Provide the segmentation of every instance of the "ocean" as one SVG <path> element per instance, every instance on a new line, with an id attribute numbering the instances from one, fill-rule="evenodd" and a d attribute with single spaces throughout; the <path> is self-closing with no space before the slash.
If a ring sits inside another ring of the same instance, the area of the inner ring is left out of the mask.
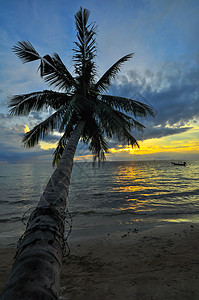
<path id="1" fill-rule="evenodd" d="M 99 235 L 107 235 L 131 230 L 138 231 L 153 227 L 175 222 L 199 222 L 199 161 L 187 161 L 187 166 L 175 166 L 171 165 L 170 161 L 139 161 L 137 162 L 106 162 L 101 164 L 100 169 L 97 164 L 94 168 L 91 162 L 79 162 L 74 163 L 68 200 L 67 205 L 68 210 L 67 219 L 72 226 L 71 239 L 81 239 Z M 0 245 L 7 246 L 14 246 L 23 232 L 30 213 L 34 210 L 53 170 L 50 164 L 0 164 Z M 66 226 L 66 234 L 70 228 Z"/>

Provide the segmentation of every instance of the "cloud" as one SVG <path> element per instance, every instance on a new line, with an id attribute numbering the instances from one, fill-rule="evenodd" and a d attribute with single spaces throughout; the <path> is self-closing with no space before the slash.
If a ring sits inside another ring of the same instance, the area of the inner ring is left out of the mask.
<path id="1" fill-rule="evenodd" d="M 145 124 L 148 129 L 143 136 L 144 139 L 154 137 L 160 138 L 159 137 L 171 135 L 178 133 L 184 132 L 190 129 L 199 116 L 199 70 L 196 68 L 188 65 L 187 61 L 163 64 L 160 69 L 156 72 L 147 69 L 143 74 L 138 73 L 137 71 L 131 70 L 125 75 L 119 77 L 109 92 L 120 96 L 125 96 L 129 98 L 133 98 L 136 100 L 145 102 L 147 104 L 151 105 L 156 113 L 155 119 L 149 119 L 145 120 L 140 118 L 140 121 Z"/>
<path id="2" fill-rule="evenodd" d="M 10 163 L 21 162 L 28 162 L 35 161 L 35 162 L 39 161 L 41 156 L 45 161 L 45 156 L 47 160 L 52 159 L 50 156 L 52 153 L 52 151 L 42 151 L 39 146 L 35 146 L 34 148 L 26 149 L 22 147 L 21 141 L 24 134 L 24 130 L 26 129 L 26 126 L 22 124 L 17 124 L 13 121 L 13 117 L 5 114 L 0 114 L 0 162 L 5 161 Z"/>
<path id="3" fill-rule="evenodd" d="M 99 26 L 98 42 L 103 53 L 100 53 L 100 67 L 103 63 L 103 69 L 122 56 L 128 53 L 135 52 L 135 57 L 124 66 L 124 71 L 130 66 L 143 71 L 149 67 L 155 69 L 158 64 L 163 61 L 175 60 L 179 59 L 179 55 L 186 54 L 191 62 L 191 57 L 198 49 L 197 29 L 199 26 L 199 20 L 198 16 L 199 8 L 198 0 L 193 0 L 189 2 L 185 0 L 181 0 L 171 1 L 173 0 L 161 1 L 154 0 L 148 1 L 125 1 L 119 1 L 119 4 L 106 5 L 106 9 L 104 12 L 104 19 L 99 9 L 99 13 L 93 12 Z M 104 53 L 108 54 L 104 57 Z"/>
<path id="4" fill-rule="evenodd" d="M 153 126 L 149 128 L 151 129 L 146 129 L 138 138 L 141 140 L 143 140 L 155 138 L 160 138 L 173 135 L 179 134 L 187 131 L 193 128 L 193 127 L 174 128 L 170 128 L 159 126 L 157 127 Z"/>

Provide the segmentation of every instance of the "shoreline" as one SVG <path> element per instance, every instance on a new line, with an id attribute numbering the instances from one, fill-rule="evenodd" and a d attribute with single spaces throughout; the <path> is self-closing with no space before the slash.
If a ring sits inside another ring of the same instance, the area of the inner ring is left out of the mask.
<path id="1" fill-rule="evenodd" d="M 166 300 L 174 299 L 185 300 L 194 300 L 199 299 L 199 287 L 198 283 L 199 279 L 198 271 L 199 259 L 199 224 L 191 223 L 164 225 L 141 231 L 133 229 L 118 234 L 108 233 L 103 236 L 83 239 L 69 239 L 70 255 L 64 258 L 61 276 L 61 294 L 60 299 L 77 300 L 102 299 L 123 300 L 121 299 Z M 15 252 L 16 247 L 2 248 L 0 250 L 0 291 L 5 285 Z"/>

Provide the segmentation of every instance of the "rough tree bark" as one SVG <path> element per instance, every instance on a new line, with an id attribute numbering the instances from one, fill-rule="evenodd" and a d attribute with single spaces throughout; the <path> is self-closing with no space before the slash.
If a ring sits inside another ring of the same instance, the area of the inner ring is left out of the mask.
<path id="1" fill-rule="evenodd" d="M 65 212 L 67 198 L 72 170 L 74 156 L 84 123 L 80 122 L 76 127 L 63 153 L 62 157 L 58 166 L 52 175 L 46 187 L 37 207 L 30 216 L 26 230 L 21 239 L 20 245 L 17 251 L 13 265 L 6 285 L 0 297 L 1 300 L 25 300 L 29 299 L 46 300 L 54 300 L 59 298 L 60 284 L 60 274 L 63 256 Z"/>

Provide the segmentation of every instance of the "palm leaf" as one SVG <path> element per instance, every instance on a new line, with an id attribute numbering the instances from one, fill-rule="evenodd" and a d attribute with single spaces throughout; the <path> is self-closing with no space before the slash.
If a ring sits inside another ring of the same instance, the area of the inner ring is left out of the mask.
<path id="1" fill-rule="evenodd" d="M 98 160 L 98 162 L 105 160 L 105 153 L 108 153 L 108 145 L 106 141 L 100 126 L 95 118 L 91 116 L 86 122 L 85 125 L 84 130 L 82 133 L 81 139 L 85 144 L 90 143 L 89 148 L 90 151 L 92 151 L 94 162 L 97 160 Z"/>
<path id="2" fill-rule="evenodd" d="M 105 73 L 99 80 L 95 85 L 95 89 L 101 91 L 106 91 L 108 87 L 109 87 L 111 83 L 111 79 L 115 78 L 116 74 L 119 72 L 121 67 L 123 63 L 129 60 L 133 55 L 133 53 L 126 55 L 120 59 L 108 69 Z"/>
<path id="3" fill-rule="evenodd" d="M 61 132 L 65 131 L 68 124 L 69 123 L 73 121 L 74 124 L 77 124 L 80 119 L 88 120 L 92 115 L 92 109 L 91 111 L 92 105 L 91 107 L 91 102 L 89 99 L 78 94 L 72 97 L 71 95 L 71 99 L 64 111 L 63 110 L 62 118 L 59 129 L 60 133 Z"/>
<path id="4" fill-rule="evenodd" d="M 50 83 L 50 85 L 53 85 L 61 89 L 66 89 L 66 90 L 70 89 L 75 85 L 75 81 L 73 77 L 67 69 L 61 60 L 59 56 L 55 53 L 51 59 L 51 55 L 46 55 L 43 57 L 41 57 L 29 41 L 22 41 L 15 44 L 13 48 L 12 48 L 14 53 L 25 63 L 41 59 L 41 62 L 39 68 L 41 77 L 45 76 L 45 81 Z"/>
<path id="5" fill-rule="evenodd" d="M 80 8 L 80 9 L 75 16 L 77 35 L 78 41 L 75 42 L 76 48 L 73 49 L 74 53 L 73 58 L 74 63 L 75 61 L 75 73 L 80 76 L 79 81 L 89 84 L 89 83 L 94 82 L 94 77 L 96 74 L 96 66 L 93 60 L 96 54 L 96 39 L 95 41 L 96 29 L 97 27 L 93 24 L 87 25 L 88 20 L 90 12 L 88 10 Z"/>
<path id="6" fill-rule="evenodd" d="M 75 15 L 76 25 L 76 26 L 79 32 L 84 32 L 85 29 L 90 15 L 90 11 L 84 8 L 84 10 L 81 6 L 79 10 Z M 82 34 L 83 36 L 83 33 Z"/>
<path id="7" fill-rule="evenodd" d="M 61 137 L 59 141 L 56 149 L 53 154 L 53 161 L 52 163 L 53 167 L 57 166 L 60 160 L 63 153 L 64 149 L 66 145 L 67 139 L 68 138 L 66 132 L 65 132 L 62 137 Z"/>
<path id="8" fill-rule="evenodd" d="M 79 110 L 81 110 L 82 109 L 78 106 L 80 105 L 76 105 L 76 100 L 75 96 L 71 102 L 70 100 L 70 102 L 62 117 L 62 121 L 60 125 L 59 132 L 61 132 L 65 131 L 68 126 L 70 127 L 70 122 L 75 122 L 76 125 L 79 119 Z"/>
<path id="9" fill-rule="evenodd" d="M 132 147 L 135 146 L 135 145 L 139 147 L 137 140 L 132 136 L 131 131 L 133 128 L 136 129 L 143 130 L 144 126 L 129 116 L 123 113 L 113 109 L 113 108 L 99 101 L 96 109 L 95 110 L 96 115 L 98 115 L 100 124 L 101 124 L 101 128 L 103 128 L 106 134 L 109 138 L 116 136 L 119 141 L 127 142 L 129 145 L 130 143 Z"/>
<path id="10" fill-rule="evenodd" d="M 21 59 L 23 63 L 25 63 L 33 61 L 40 59 L 41 59 L 40 55 L 38 53 L 29 41 L 22 41 L 17 43 L 16 42 L 16 46 L 15 44 L 12 49 L 15 54 Z"/>
<path id="11" fill-rule="evenodd" d="M 101 100 L 112 107 L 116 108 L 114 109 L 119 109 L 125 111 L 126 113 L 130 112 L 131 114 L 132 112 L 135 117 L 139 116 L 140 117 L 145 117 L 148 115 L 150 115 L 154 117 L 154 112 L 151 106 L 135 100 L 123 97 L 114 96 L 110 95 L 102 95 Z"/>
<path id="12" fill-rule="evenodd" d="M 48 55 L 44 56 L 41 63 L 40 68 L 41 76 L 45 78 L 43 79 L 50 84 L 60 89 L 65 89 L 66 91 L 70 91 L 76 84 L 75 80 L 71 74 L 67 69 L 65 66 L 57 53 L 55 53 L 52 57 Z"/>
<path id="13" fill-rule="evenodd" d="M 106 104 L 101 102 L 102 101 L 98 101 L 97 103 L 96 101 L 95 112 L 96 116 L 98 117 L 102 127 L 104 128 L 108 136 L 110 137 L 117 132 L 120 128 L 124 126 L 124 120 L 123 116 L 119 115 L 118 112 L 111 107 Z M 128 123 L 128 127 L 130 127 L 130 123 L 126 120 L 125 119 L 126 123 L 125 123 L 127 126 L 127 122 Z"/>
<path id="14" fill-rule="evenodd" d="M 26 115 L 30 113 L 32 111 L 38 111 L 44 108 L 49 106 L 55 109 L 57 109 L 64 105 L 66 106 L 69 102 L 71 98 L 71 97 L 65 94 L 52 91 L 44 90 L 45 91 L 29 93 L 29 94 L 16 95 L 12 98 L 8 107 L 12 107 L 12 109 L 10 109 L 10 114 L 13 115 Z"/>
<path id="15" fill-rule="evenodd" d="M 125 137 L 124 141 L 127 141 L 128 145 L 129 145 L 133 148 L 135 147 L 140 148 L 139 144 L 135 137 L 133 136 L 132 135 L 130 132 L 126 131 L 125 133 Z"/>
<path id="16" fill-rule="evenodd" d="M 103 135 L 103 134 L 98 133 L 98 134 L 93 135 L 90 141 L 89 150 L 92 151 L 94 163 L 97 159 L 98 161 L 99 162 L 104 161 L 106 157 L 105 158 L 105 154 L 109 153 L 108 148 L 109 148 L 107 143 Z"/>
<path id="17" fill-rule="evenodd" d="M 117 110 L 115 110 L 115 113 L 119 116 L 123 118 L 128 123 L 129 127 L 129 129 L 133 129 L 132 128 L 136 130 L 143 131 L 146 127 L 142 124 L 132 117 L 124 113 Z"/>
<path id="18" fill-rule="evenodd" d="M 62 136 L 59 141 L 56 149 L 53 154 L 53 160 L 52 164 L 54 168 L 59 162 L 63 153 L 64 149 L 66 146 L 67 142 L 70 137 L 72 132 L 78 121 L 74 115 L 72 115 L 70 119 L 67 123 L 64 129 L 65 130 L 63 135 Z"/>
<path id="19" fill-rule="evenodd" d="M 82 9 L 82 6 L 75 16 L 77 35 L 77 39 L 78 37 L 79 42 L 75 42 L 77 48 L 74 52 L 78 53 L 76 58 L 80 59 L 80 57 L 85 60 L 89 58 L 90 60 L 94 57 L 96 49 L 94 36 L 96 35 L 96 29 L 97 27 L 93 24 L 87 25 L 90 13 L 87 9 Z"/>
<path id="20" fill-rule="evenodd" d="M 62 107 L 61 109 L 57 111 L 45 120 L 39 124 L 34 127 L 33 129 L 26 133 L 22 141 L 25 147 L 32 147 L 37 144 L 40 139 L 44 139 L 46 135 L 54 130 L 59 128 L 59 123 L 61 122 L 61 118 L 64 110 Z"/>
<path id="21" fill-rule="evenodd" d="M 82 119 L 87 120 L 93 113 L 93 105 L 92 100 L 87 97 L 84 96 L 78 93 L 76 94 L 75 94 L 70 104 L 72 108 L 73 112 L 75 112 L 75 114 L 80 118 L 84 118 Z"/>

